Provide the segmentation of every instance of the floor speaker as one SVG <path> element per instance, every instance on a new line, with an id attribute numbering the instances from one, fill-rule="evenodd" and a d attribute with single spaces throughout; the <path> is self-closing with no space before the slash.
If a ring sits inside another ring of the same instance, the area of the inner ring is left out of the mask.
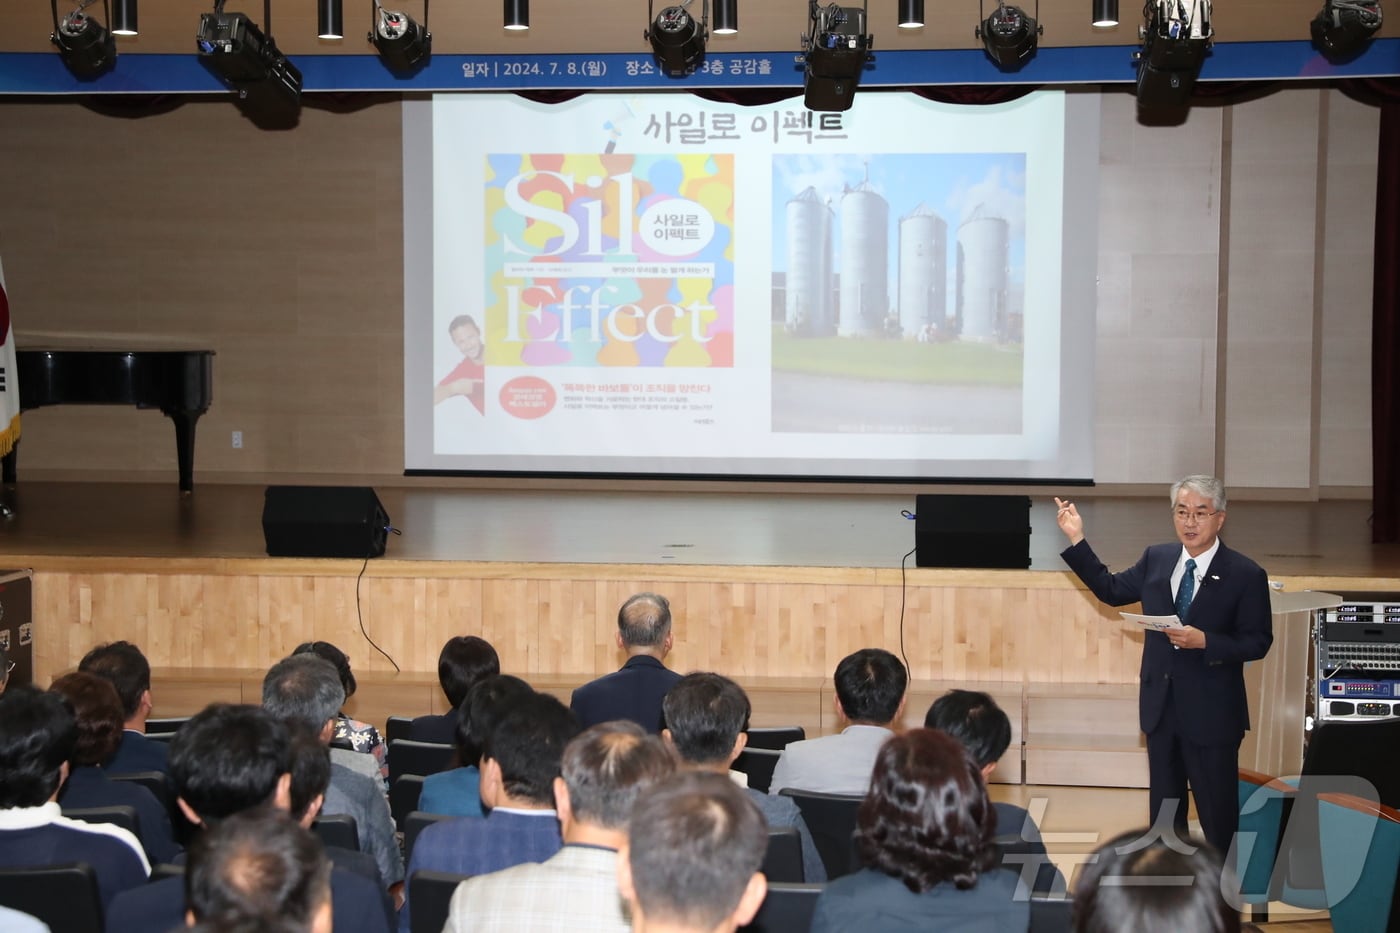
<path id="1" fill-rule="evenodd" d="M 1031 502 L 1029 497 L 1010 495 L 929 495 L 916 496 L 915 526 L 916 567 L 1024 569 L 1030 566 L 1029 545 L 1030 527 L 1029 514 Z"/>
<path id="2" fill-rule="evenodd" d="M 362 559 L 381 556 L 385 550 L 390 519 L 373 489 L 369 487 L 319 486 L 269 486 L 266 490 L 262 519 L 267 555 L 277 557 L 337 557 Z"/>

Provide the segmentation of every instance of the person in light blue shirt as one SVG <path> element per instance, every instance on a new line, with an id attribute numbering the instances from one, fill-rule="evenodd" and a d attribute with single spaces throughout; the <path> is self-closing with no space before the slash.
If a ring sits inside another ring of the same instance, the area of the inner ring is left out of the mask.
<path id="1" fill-rule="evenodd" d="M 485 815 L 480 796 L 479 758 L 487 737 L 500 719 L 522 699 L 534 693 L 532 689 L 523 679 L 509 675 L 496 675 L 487 678 L 471 688 L 460 706 L 454 738 L 460 767 L 425 777 L 418 805 L 419 810 L 430 813 L 466 817 L 481 817 Z"/>

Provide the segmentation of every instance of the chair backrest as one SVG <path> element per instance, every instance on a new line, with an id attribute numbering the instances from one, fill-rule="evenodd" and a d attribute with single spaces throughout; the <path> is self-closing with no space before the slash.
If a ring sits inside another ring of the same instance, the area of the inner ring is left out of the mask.
<path id="1" fill-rule="evenodd" d="M 1400 813 L 1396 809 L 1347 794 L 1325 792 L 1317 797 L 1323 881 L 1333 929 L 1350 933 L 1380 933 L 1400 929 L 1400 906 L 1396 902 L 1397 874 L 1400 870 Z"/>
<path id="2" fill-rule="evenodd" d="M 747 748 L 759 749 L 780 750 L 793 742 L 805 740 L 805 729 L 800 726 L 781 726 L 774 727 L 750 728 L 747 732 L 748 739 L 746 744 Z"/>
<path id="3" fill-rule="evenodd" d="M 768 835 L 768 845 L 761 869 L 768 881 L 776 883 L 802 883 L 804 879 L 804 866 L 802 857 L 801 838 L 796 828 L 790 827 L 770 828 Z"/>
<path id="4" fill-rule="evenodd" d="M 153 741 L 169 745 L 175 735 L 173 730 L 168 732 L 150 732 L 146 733 L 146 738 Z"/>
<path id="5" fill-rule="evenodd" d="M 413 847 L 419 834 L 431 824 L 455 818 L 447 815 L 429 813 L 422 811 L 412 811 L 405 819 L 403 834 L 404 838 L 404 858 L 405 864 L 409 863 Z"/>
<path id="6" fill-rule="evenodd" d="M 776 763 L 781 755 L 781 751 L 757 748 L 745 748 L 731 766 L 735 770 L 742 772 L 747 775 L 749 787 L 765 793 L 769 790 Z"/>
<path id="7" fill-rule="evenodd" d="M 405 774 L 431 775 L 448 769 L 452 766 L 457 750 L 451 745 L 399 739 L 390 741 L 387 754 L 391 785 L 398 776 Z"/>
<path id="8" fill-rule="evenodd" d="M 1236 860 L 1241 899 L 1247 904 L 1266 905 L 1274 894 L 1271 882 L 1278 854 L 1283 827 L 1297 789 L 1269 775 L 1242 768 L 1238 771 L 1239 826 L 1236 841 Z"/>
<path id="9" fill-rule="evenodd" d="M 1068 896 L 1056 897 L 1033 896 L 1030 901 L 1029 933 L 1072 933 L 1071 917 L 1072 901 Z"/>
<path id="10" fill-rule="evenodd" d="M 448 920 L 451 899 L 458 885 L 470 877 L 432 870 L 417 870 L 409 880 L 409 900 L 411 904 L 410 933 L 441 933 Z"/>
<path id="11" fill-rule="evenodd" d="M 152 733 L 174 733 L 191 717 L 171 717 L 173 718 L 147 719 L 145 725 L 145 731 L 148 736 Z"/>
<path id="12" fill-rule="evenodd" d="M 91 823 L 105 823 L 120 826 L 140 838 L 139 820 L 134 807 L 129 805 L 116 805 L 103 807 L 63 809 L 62 816 Z"/>
<path id="13" fill-rule="evenodd" d="M 0 904 L 35 917 L 47 924 L 54 933 L 103 933 L 102 905 L 95 874 L 90 866 L 80 863 L 40 867 L 0 869 Z"/>
<path id="14" fill-rule="evenodd" d="M 354 816 L 347 814 L 320 814 L 313 824 L 313 829 L 324 845 L 359 851 L 360 841 L 357 824 Z"/>
<path id="15" fill-rule="evenodd" d="M 410 813 L 417 810 L 424 783 L 424 775 L 405 774 L 398 777 L 390 786 L 389 799 L 391 811 L 395 825 L 402 832 L 405 827 L 405 820 Z"/>
<path id="16" fill-rule="evenodd" d="M 167 812 L 173 812 L 174 795 L 166 774 L 159 771 L 144 771 L 119 774 L 109 774 L 108 777 L 113 780 L 131 782 L 147 788 Z"/>
<path id="17" fill-rule="evenodd" d="M 173 877 L 182 877 L 185 873 L 185 865 L 181 864 L 163 863 L 152 865 L 150 879 L 152 883 Z"/>
<path id="18" fill-rule="evenodd" d="M 384 736 L 385 742 L 392 742 L 396 740 L 408 738 L 413 721 L 413 717 L 401 716 L 390 716 L 386 719 Z"/>
<path id="19" fill-rule="evenodd" d="M 853 838 L 856 825 L 856 815 L 863 796 L 808 792 L 786 787 L 779 794 L 791 797 L 798 806 L 827 872 L 827 877 L 832 880 L 852 872 L 858 867 Z"/>
<path id="20" fill-rule="evenodd" d="M 817 900 L 825 885 L 819 884 L 775 884 L 768 885 L 768 892 L 763 903 L 752 921 L 739 929 L 750 933 L 807 933 L 810 929 Z"/>

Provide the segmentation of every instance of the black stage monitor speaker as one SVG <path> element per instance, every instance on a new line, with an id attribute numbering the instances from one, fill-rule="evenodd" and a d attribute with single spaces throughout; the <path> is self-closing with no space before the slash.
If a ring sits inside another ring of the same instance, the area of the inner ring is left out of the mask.
<path id="1" fill-rule="evenodd" d="M 915 518 L 916 567 L 1024 569 L 1029 567 L 1030 497 L 1010 495 L 929 495 L 917 495 Z"/>
<path id="2" fill-rule="evenodd" d="M 381 556 L 385 550 L 390 519 L 373 489 L 369 487 L 269 486 L 266 490 L 262 521 L 268 555 L 276 557 L 323 557 L 364 558 Z"/>

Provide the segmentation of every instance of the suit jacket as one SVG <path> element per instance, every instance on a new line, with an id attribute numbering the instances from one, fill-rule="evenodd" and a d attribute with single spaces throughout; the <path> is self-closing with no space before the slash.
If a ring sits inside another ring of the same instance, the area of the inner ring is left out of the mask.
<path id="1" fill-rule="evenodd" d="M 888 728 L 860 724 L 849 726 L 840 733 L 791 743 L 784 748 L 775 766 L 769 792 L 776 796 L 784 787 L 817 792 L 863 796 L 868 792 L 873 768 L 879 749 L 893 734 Z"/>
<path id="2" fill-rule="evenodd" d="M 855 930 L 867 930 L 873 933 L 923 933 L 934 930 L 951 933 L 1024 933 L 1029 927 L 1029 902 L 1015 874 L 997 868 L 980 875 L 976 886 L 961 892 L 949 881 L 920 894 L 913 893 L 897 878 L 869 868 L 830 882 L 818 898 L 810 933 L 844 933 Z"/>
<path id="3" fill-rule="evenodd" d="M 1157 726 L 1170 696 L 1182 736 L 1195 743 L 1210 745 L 1238 744 L 1250 724 L 1243 672 L 1243 662 L 1264 657 L 1272 643 L 1273 633 L 1267 577 L 1263 569 L 1247 557 L 1226 547 L 1222 541 L 1193 599 L 1184 622 L 1206 633 L 1205 650 L 1175 650 L 1164 633 L 1146 631 L 1140 670 L 1140 729 L 1150 734 Z M 1061 553 L 1064 560 L 1095 596 L 1109 605 L 1120 606 L 1140 602 L 1145 615 L 1171 615 L 1175 613 L 1171 577 L 1182 551 L 1179 543 L 1150 546 L 1134 566 L 1117 574 L 1110 573 L 1084 540 Z"/>
<path id="4" fill-rule="evenodd" d="M 559 852 L 540 864 L 523 864 L 487 875 L 475 877 L 459 885 L 453 896 L 445 933 L 494 933 L 631 933 L 630 915 L 620 895 L 617 882 L 617 851 L 595 846 L 565 845 Z"/>
<path id="5" fill-rule="evenodd" d="M 995 829 L 1002 852 L 1001 868 L 1020 874 L 1023 884 L 1029 884 L 1036 895 L 1061 894 L 1068 890 L 1065 878 L 1050 858 L 1037 824 L 1026 809 L 1008 802 L 992 802 L 996 820 Z"/>
<path id="6" fill-rule="evenodd" d="M 391 813 L 377 778 L 371 778 L 334 763 L 331 767 L 331 781 L 326 791 L 322 812 L 327 815 L 347 814 L 355 818 L 361 851 L 369 853 L 375 860 L 385 884 L 392 885 L 405 879 L 403 862 Z M 360 756 L 369 760 L 369 756 Z"/>
<path id="7" fill-rule="evenodd" d="M 117 750 L 111 759 L 103 765 L 105 771 L 110 774 L 127 774 L 151 771 L 159 771 L 168 774 L 168 746 L 164 743 L 150 739 L 145 734 L 131 730 L 124 730 Z"/>
<path id="8" fill-rule="evenodd" d="M 182 849 L 175 841 L 169 813 L 148 788 L 134 783 L 110 779 L 103 769 L 93 766 L 79 766 L 72 769 L 68 779 L 60 791 L 59 805 L 66 810 L 127 805 L 134 809 L 138 819 L 138 836 L 151 865 L 173 861 Z"/>
<path id="9" fill-rule="evenodd" d="M 629 659 L 620 670 L 580 686 L 572 693 L 571 706 L 583 728 L 614 720 L 624 719 L 636 722 L 652 734 L 658 733 L 661 727 L 663 698 L 682 675 L 666 668 L 661 661 L 648 655 L 637 655 Z"/>

